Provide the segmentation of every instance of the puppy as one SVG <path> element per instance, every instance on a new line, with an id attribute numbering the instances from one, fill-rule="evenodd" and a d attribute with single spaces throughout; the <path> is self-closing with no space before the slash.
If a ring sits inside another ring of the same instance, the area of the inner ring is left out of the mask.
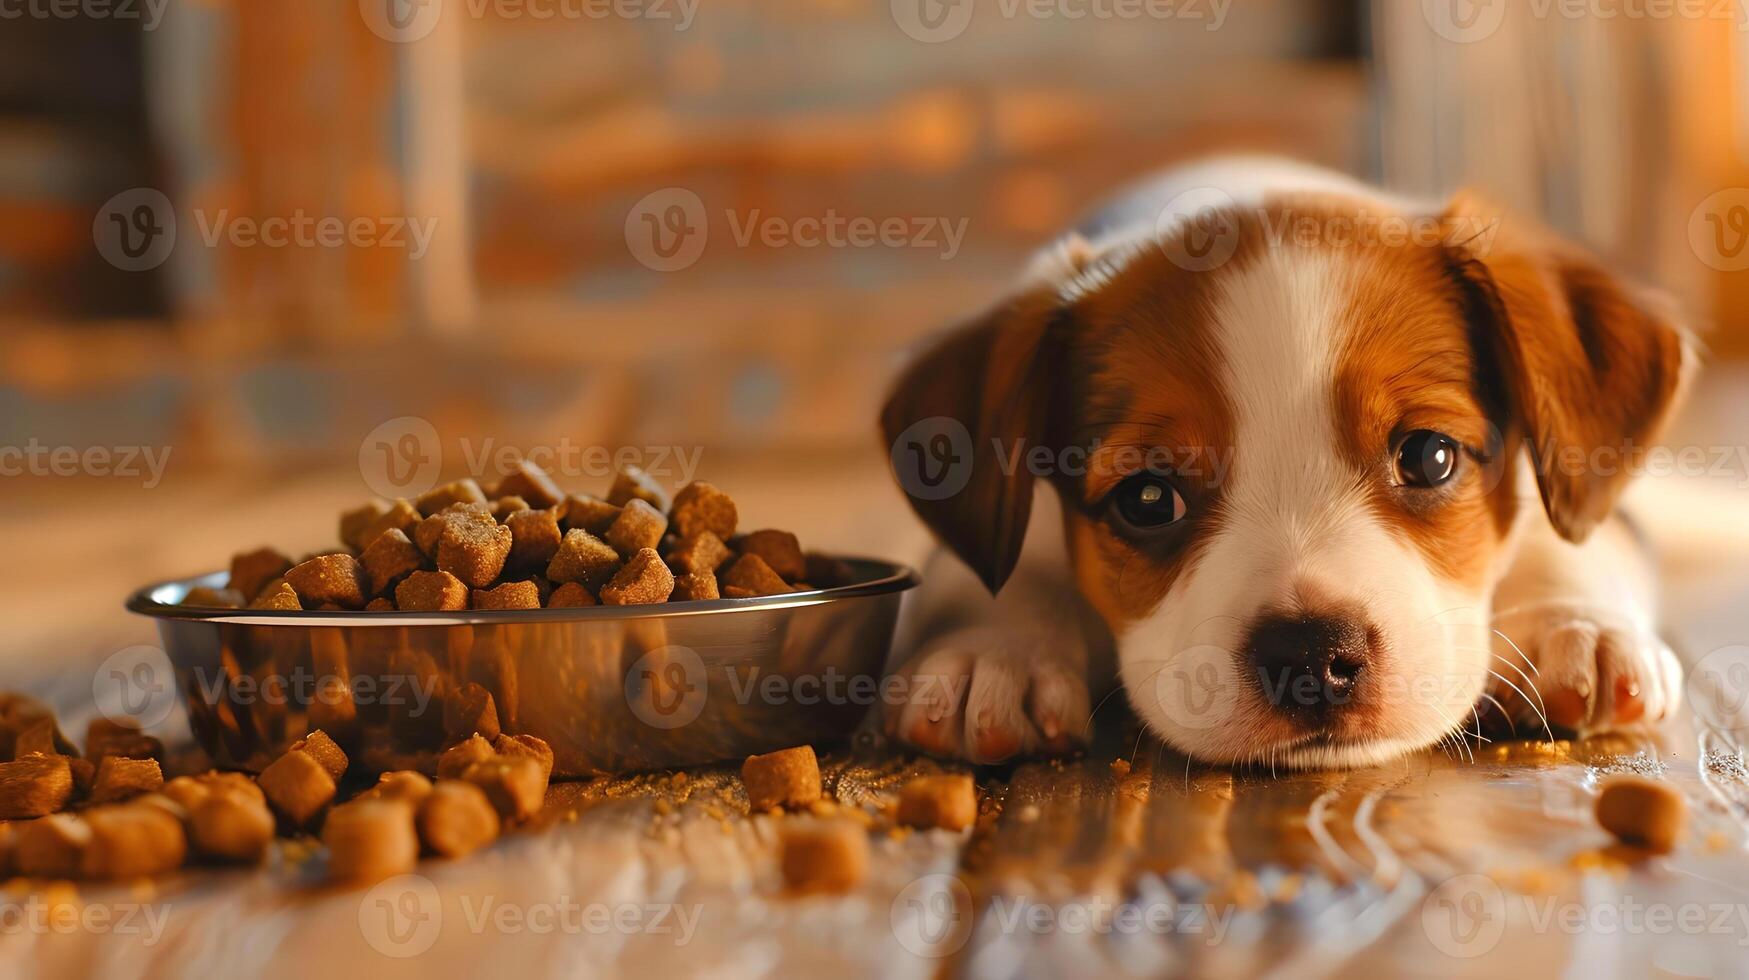
<path id="1" fill-rule="evenodd" d="M 926 751 L 984 762 L 1071 748 L 1088 734 L 1092 698 L 1118 677 L 1134 711 L 1168 746 L 1207 762 L 1311 767 L 1367 765 L 1458 738 L 1494 713 L 1526 736 L 1562 729 L 1588 732 L 1662 718 L 1680 703 L 1681 666 L 1655 633 L 1652 571 L 1631 530 L 1612 513 L 1637 451 L 1655 439 L 1696 361 L 1687 334 L 1658 302 L 1621 282 L 1580 251 L 1468 199 L 1427 207 L 1314 168 L 1271 159 L 1224 159 L 1181 168 L 1142 186 L 1042 252 L 1008 298 L 916 360 L 899 379 L 881 418 L 895 473 L 916 513 L 957 558 L 937 556 L 901 631 L 895 664 L 910 696 L 885 714 L 889 734 Z"/>

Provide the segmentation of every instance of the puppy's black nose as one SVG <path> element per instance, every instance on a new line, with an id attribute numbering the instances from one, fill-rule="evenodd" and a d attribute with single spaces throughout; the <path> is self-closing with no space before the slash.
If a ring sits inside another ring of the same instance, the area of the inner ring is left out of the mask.
<path id="1" fill-rule="evenodd" d="M 1266 700 L 1286 714 L 1306 724 L 1323 724 L 1352 702 L 1370 655 L 1369 632 L 1364 625 L 1348 617 L 1304 616 L 1262 618 L 1253 626 L 1245 648 Z"/>

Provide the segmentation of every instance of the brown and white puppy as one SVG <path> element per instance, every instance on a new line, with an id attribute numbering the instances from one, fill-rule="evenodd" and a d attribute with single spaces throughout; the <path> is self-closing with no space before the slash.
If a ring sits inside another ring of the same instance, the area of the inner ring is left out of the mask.
<path id="1" fill-rule="evenodd" d="M 1137 714 L 1169 745 L 1200 760 L 1301 766 L 1364 765 L 1456 738 L 1493 706 L 1519 725 L 1591 731 L 1664 716 L 1680 703 L 1681 667 L 1654 632 L 1651 572 L 1631 532 L 1611 514 L 1634 451 L 1656 437 L 1694 360 L 1686 335 L 1660 307 L 1572 247 L 1465 200 L 1425 208 L 1331 173 L 1283 161 L 1243 158 L 1190 165 L 1144 186 L 1043 252 L 1011 296 L 918 359 L 900 378 L 882 419 L 895 471 L 914 509 L 957 557 L 932 561 L 895 653 L 912 697 L 886 714 L 889 734 L 929 751 L 985 761 L 1068 748 L 1086 735 L 1091 699 L 1115 670 Z M 1033 497 L 1039 481 L 1052 485 L 1058 505 Z"/>

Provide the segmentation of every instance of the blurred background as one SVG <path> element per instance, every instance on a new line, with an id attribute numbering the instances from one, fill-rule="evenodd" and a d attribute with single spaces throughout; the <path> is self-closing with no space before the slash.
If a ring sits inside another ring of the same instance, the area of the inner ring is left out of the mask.
<path id="1" fill-rule="evenodd" d="M 1749 176 L 1745 14 L 1738 3 L 1511 3 L 1501 0 L 707 0 L 15 0 L 0 6 L 0 441 L 0 529 L 1 670 L 150 633 L 118 612 L 122 595 L 141 582 L 221 566 L 233 550 L 270 542 L 296 552 L 332 542 L 334 513 L 418 470 L 491 479 L 498 449 L 528 452 L 576 490 L 606 486 L 599 450 L 649 464 L 664 449 L 736 493 L 754 522 L 797 527 L 807 544 L 908 556 L 926 544 L 886 480 L 872 422 L 886 381 L 912 343 L 993 299 L 1034 247 L 1123 182 L 1190 156 L 1235 149 L 1283 152 L 1426 195 L 1472 186 L 1583 241 L 1630 273 L 1669 289 L 1708 332 L 1713 366 L 1680 438 L 1731 449 L 1749 421 L 1735 360 L 1749 352 Z M 1740 553 L 1745 465 L 1685 482 L 1680 506 L 1643 490 L 1673 528 L 1673 560 L 1698 621 L 1749 593 L 1720 565 Z"/>

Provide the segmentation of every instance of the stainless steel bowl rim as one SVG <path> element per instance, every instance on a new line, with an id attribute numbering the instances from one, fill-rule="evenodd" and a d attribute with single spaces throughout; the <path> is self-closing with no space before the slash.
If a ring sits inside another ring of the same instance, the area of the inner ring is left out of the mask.
<path id="1" fill-rule="evenodd" d="M 186 607 L 164 599 L 173 595 L 177 601 L 193 587 L 224 587 L 229 572 L 219 571 L 191 577 L 165 580 L 145 586 L 132 593 L 124 604 L 129 611 L 157 619 L 210 622 L 215 624 L 368 627 L 397 627 L 441 625 L 585 622 L 731 614 L 802 607 L 909 590 L 921 581 L 914 570 L 904 565 L 871 558 L 832 555 L 828 556 L 869 570 L 873 577 L 853 585 L 761 597 L 701 600 L 638 606 L 593 606 L 572 608 L 508 610 L 460 610 L 455 612 L 251 610 Z"/>

